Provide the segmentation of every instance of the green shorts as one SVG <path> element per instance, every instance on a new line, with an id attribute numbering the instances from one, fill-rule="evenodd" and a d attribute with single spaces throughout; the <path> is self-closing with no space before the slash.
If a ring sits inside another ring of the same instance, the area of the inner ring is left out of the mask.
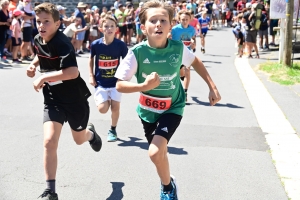
<path id="1" fill-rule="evenodd" d="M 137 35 L 142 35 L 143 34 L 141 30 L 142 29 L 136 29 Z"/>

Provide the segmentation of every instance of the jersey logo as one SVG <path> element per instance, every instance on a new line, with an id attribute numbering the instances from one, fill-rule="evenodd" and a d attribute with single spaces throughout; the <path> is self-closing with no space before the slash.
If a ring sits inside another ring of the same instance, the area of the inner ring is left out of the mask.
<path id="1" fill-rule="evenodd" d="M 150 62 L 148 58 L 146 58 L 143 62 L 143 63 L 150 64 Z"/>
<path id="2" fill-rule="evenodd" d="M 81 127 L 80 125 L 77 129 L 78 130 L 83 128 Z"/>
<path id="3" fill-rule="evenodd" d="M 169 128 L 165 127 L 161 129 L 163 131 L 167 133 L 168 133 L 168 129 Z"/>

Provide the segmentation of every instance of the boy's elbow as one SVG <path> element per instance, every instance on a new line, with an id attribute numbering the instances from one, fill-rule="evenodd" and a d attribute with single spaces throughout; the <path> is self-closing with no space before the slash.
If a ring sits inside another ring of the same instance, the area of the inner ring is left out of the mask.
<path id="1" fill-rule="evenodd" d="M 122 89 L 121 84 L 119 79 L 116 84 L 116 89 L 118 92 L 122 92 Z"/>

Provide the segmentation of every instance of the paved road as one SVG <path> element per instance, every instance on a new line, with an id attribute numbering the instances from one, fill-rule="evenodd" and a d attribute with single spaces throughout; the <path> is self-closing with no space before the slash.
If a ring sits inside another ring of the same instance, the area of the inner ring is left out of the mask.
<path id="1" fill-rule="evenodd" d="M 180 187 L 179 194 L 181 200 L 249 200 L 283 200 L 288 199 L 273 164 L 264 135 L 259 127 L 252 109 L 234 65 L 235 51 L 232 33 L 228 29 L 208 32 L 206 54 L 197 53 L 201 58 L 217 85 L 222 96 L 222 101 L 214 107 L 210 107 L 207 99 L 208 89 L 199 76 L 193 70 L 191 85 L 188 93 L 189 97 L 189 103 L 186 107 L 182 123 L 169 144 L 169 155 L 172 174 L 176 176 Z M 64 126 L 59 145 L 59 162 L 57 178 L 57 191 L 61 200 L 121 200 L 154 200 L 159 198 L 160 183 L 155 171 L 155 167 L 147 156 L 147 143 L 143 136 L 142 127 L 135 112 L 135 108 L 138 98 L 138 94 L 125 94 L 122 99 L 120 120 L 117 129 L 120 140 L 115 143 L 104 142 L 103 148 L 100 153 L 93 152 L 87 143 L 81 146 L 76 146 L 72 139 L 68 125 Z M 43 150 L 42 117 L 43 113 L 42 94 L 34 91 L 32 85 L 33 80 L 25 76 L 26 66 L 0 67 L 0 89 L 2 94 L 0 98 L 0 143 L 0 195 L 2 200 L 36 199 L 45 187 L 42 158 Z M 104 115 L 98 113 L 92 97 L 90 100 L 91 113 L 90 121 L 94 123 L 99 134 L 105 141 L 110 122 L 110 114 Z M 83 58 L 78 58 L 81 74 L 88 82 L 87 54 Z"/>

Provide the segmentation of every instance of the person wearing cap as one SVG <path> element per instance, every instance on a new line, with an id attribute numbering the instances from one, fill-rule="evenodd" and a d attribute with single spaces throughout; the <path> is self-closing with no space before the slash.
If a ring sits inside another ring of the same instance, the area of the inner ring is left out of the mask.
<path id="1" fill-rule="evenodd" d="M 12 17 L 13 18 L 11 26 L 12 36 L 12 44 L 13 48 L 12 53 L 12 59 L 13 63 L 22 63 L 22 61 L 17 58 L 17 54 L 20 48 L 21 42 L 21 25 L 19 21 L 22 16 L 24 13 L 21 11 L 17 9 L 16 8 L 13 12 Z"/>
<path id="2" fill-rule="evenodd" d="M 69 25 L 70 21 L 65 14 L 65 12 L 66 8 L 60 5 L 57 5 L 57 10 L 59 11 L 60 15 L 60 22 L 61 22 L 59 27 L 59 31 L 64 31 L 66 27 L 66 23 L 65 25 L 66 22 L 68 26 Z"/>
<path id="3" fill-rule="evenodd" d="M 87 6 L 85 3 L 81 2 L 79 2 L 77 6 L 77 9 L 74 14 L 75 16 L 75 18 L 81 18 L 81 27 L 86 30 L 89 28 L 86 26 L 86 22 L 84 18 L 83 12 L 84 10 Z M 76 56 L 79 56 L 79 54 L 83 54 L 83 51 L 81 49 L 83 42 L 85 34 L 85 31 L 83 31 L 76 34 L 76 45 L 77 43 L 76 52 Z"/>
<path id="4" fill-rule="evenodd" d="M 123 4 L 119 4 L 119 8 L 115 11 L 115 15 L 118 20 L 119 34 L 118 39 L 121 39 L 123 36 L 123 40 L 127 45 L 127 27 L 125 19 L 126 19 L 125 8 Z"/>
<path id="5" fill-rule="evenodd" d="M 114 3 L 114 6 L 116 10 L 119 9 L 120 0 L 116 0 Z"/>

